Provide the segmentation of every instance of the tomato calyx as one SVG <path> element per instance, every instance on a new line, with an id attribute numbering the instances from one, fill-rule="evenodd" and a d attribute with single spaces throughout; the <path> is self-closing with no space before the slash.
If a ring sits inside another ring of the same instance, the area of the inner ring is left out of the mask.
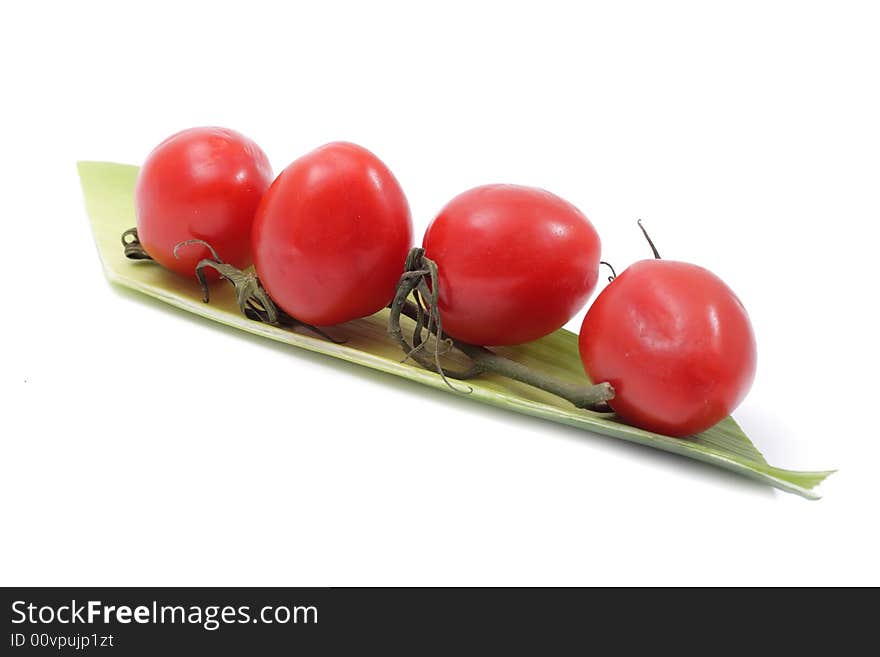
<path id="1" fill-rule="evenodd" d="M 143 247 L 139 239 L 137 227 L 133 227 L 123 232 L 121 236 L 121 241 L 124 248 L 124 253 L 125 257 L 134 260 L 154 260 Z"/>
<path id="2" fill-rule="evenodd" d="M 205 270 L 212 269 L 232 284 L 236 294 L 237 303 L 242 313 L 250 319 L 274 326 L 285 327 L 301 326 L 334 343 L 340 343 L 322 330 L 288 315 L 274 303 L 265 290 L 254 272 L 241 270 L 222 260 L 214 248 L 203 240 L 190 238 L 175 245 L 173 252 L 177 258 L 180 249 L 194 244 L 209 249 L 211 257 L 200 260 L 196 266 L 195 273 L 203 293 L 203 302 L 209 303 L 209 288 Z"/>
<path id="3" fill-rule="evenodd" d="M 458 391 L 448 379 L 469 379 L 484 373 L 493 373 L 525 383 L 565 399 L 578 408 L 599 412 L 611 412 L 608 402 L 614 398 L 614 388 L 607 382 L 586 386 L 560 381 L 498 354 L 485 347 L 461 342 L 444 334 L 438 305 L 439 295 L 439 281 L 437 264 L 425 256 L 423 248 L 415 247 L 410 252 L 394 298 L 390 306 L 389 332 L 399 343 L 405 354 L 403 362 L 412 359 L 424 368 L 437 373 L 451 389 Z M 441 357 L 454 349 L 470 359 L 471 365 L 465 369 L 453 369 L 442 366 Z M 415 322 L 410 341 L 404 334 L 400 322 L 401 315 L 405 315 Z M 433 336 L 433 349 L 427 354 L 430 337 Z M 411 294 L 415 301 L 408 301 Z"/>
<path id="4" fill-rule="evenodd" d="M 243 271 L 223 261 L 212 246 L 203 240 L 197 239 L 190 239 L 177 243 L 173 250 L 174 257 L 179 258 L 180 249 L 187 246 L 196 245 L 206 247 L 210 252 L 212 257 L 200 260 L 197 264 L 195 272 L 203 293 L 203 302 L 209 303 L 209 287 L 205 273 L 205 269 L 213 269 L 223 278 L 229 281 L 234 287 L 239 307 L 248 318 L 274 325 L 279 325 L 279 311 L 260 284 L 255 274 Z"/>
<path id="5" fill-rule="evenodd" d="M 461 345 L 444 334 L 438 306 L 437 264 L 424 255 L 424 248 L 417 247 L 410 250 L 395 296 L 390 306 L 389 332 L 400 344 L 405 354 L 403 362 L 412 359 L 423 367 L 439 374 L 450 388 L 457 390 L 447 379 L 465 379 L 474 377 L 483 371 L 475 363 L 466 370 L 443 368 L 440 357 L 447 352 Z M 410 343 L 404 335 L 400 323 L 401 313 L 416 321 Z M 433 355 L 426 354 L 428 342 L 424 332 L 434 336 Z M 412 293 L 415 303 L 407 301 Z"/>

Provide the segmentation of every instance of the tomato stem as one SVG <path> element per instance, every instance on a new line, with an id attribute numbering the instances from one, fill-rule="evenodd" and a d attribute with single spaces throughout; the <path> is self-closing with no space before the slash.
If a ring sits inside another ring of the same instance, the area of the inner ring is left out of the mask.
<path id="1" fill-rule="evenodd" d="M 560 381 L 498 354 L 482 346 L 467 344 L 444 335 L 438 306 L 439 294 L 439 282 L 436 263 L 424 256 L 424 249 L 414 247 L 408 256 L 404 273 L 401 277 L 395 297 L 390 306 L 389 332 L 400 344 L 405 354 L 404 361 L 411 358 L 424 367 L 439 374 L 452 389 L 457 390 L 447 379 L 468 379 L 483 373 L 493 373 L 525 383 L 565 399 L 577 407 L 600 412 L 609 412 L 608 401 L 614 398 L 614 388 L 609 384 L 583 385 Z M 444 368 L 441 364 L 444 346 L 447 350 L 454 348 L 468 357 L 472 364 L 467 370 L 455 370 Z M 416 321 L 411 343 L 405 338 L 400 322 L 401 313 Z M 424 353 L 428 343 L 424 336 L 424 331 L 434 335 L 433 355 Z M 407 301 L 411 293 L 416 302 Z"/>
<path id="2" fill-rule="evenodd" d="M 655 259 L 662 259 L 658 251 L 642 223 L 642 219 L 638 219 L 637 223 L 652 250 Z"/>
<path id="3" fill-rule="evenodd" d="M 495 373 L 540 389 L 565 399 L 578 408 L 602 412 L 610 411 L 607 402 L 614 398 L 614 390 L 610 383 L 605 382 L 593 385 L 574 384 L 558 380 L 538 372 L 520 363 L 499 355 L 484 347 L 463 344 L 459 347 L 482 371 Z"/>
<path id="4" fill-rule="evenodd" d="M 607 279 L 609 283 L 613 281 L 617 276 L 616 272 L 613 266 L 609 263 L 605 261 L 600 261 L 599 264 L 604 265 L 611 271 L 611 275 Z"/>
<path id="5" fill-rule="evenodd" d="M 135 226 L 123 232 L 121 236 L 121 241 L 124 248 L 124 256 L 133 260 L 154 260 L 146 251 L 139 240 L 137 229 Z"/>

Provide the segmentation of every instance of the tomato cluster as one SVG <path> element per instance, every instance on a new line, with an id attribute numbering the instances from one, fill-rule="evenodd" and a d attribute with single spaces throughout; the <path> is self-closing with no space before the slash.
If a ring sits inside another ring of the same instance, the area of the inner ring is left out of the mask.
<path id="1" fill-rule="evenodd" d="M 170 136 L 150 154 L 140 172 L 135 191 L 138 241 L 150 258 L 178 273 L 192 276 L 206 259 L 241 269 L 254 265 L 259 288 L 288 316 L 315 326 L 335 325 L 374 314 L 389 304 L 402 281 L 419 273 L 405 269 L 413 237 L 409 206 L 401 186 L 386 165 L 371 152 L 353 143 L 331 142 L 295 160 L 273 180 L 268 158 L 255 143 L 234 131 L 218 128 L 195 128 Z M 609 405 L 622 419 L 640 427 L 671 436 L 689 436 L 710 427 L 728 415 L 746 395 L 755 372 L 756 348 L 750 321 L 741 302 L 717 276 L 695 265 L 657 258 L 633 264 L 604 289 L 587 312 L 579 336 L 580 356 L 589 378 L 613 385 L 614 396 Z M 539 339 L 562 327 L 584 306 L 596 287 L 601 249 L 599 235 L 587 217 L 572 204 L 542 189 L 510 185 L 484 185 L 455 196 L 430 223 L 418 254 L 433 275 L 420 287 L 421 301 L 434 303 L 430 322 L 459 344 L 491 346 L 512 345 Z"/>

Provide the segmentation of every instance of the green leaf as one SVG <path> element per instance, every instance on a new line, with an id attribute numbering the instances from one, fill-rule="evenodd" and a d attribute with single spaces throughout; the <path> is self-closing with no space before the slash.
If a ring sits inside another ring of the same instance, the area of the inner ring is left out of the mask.
<path id="1" fill-rule="evenodd" d="M 125 259 L 120 241 L 121 232 L 135 224 L 133 190 L 138 169 L 134 166 L 100 162 L 79 162 L 78 168 L 94 236 L 106 276 L 111 282 L 133 289 L 187 311 L 236 328 L 295 346 L 393 374 L 435 388 L 452 392 L 437 375 L 410 363 L 402 363 L 400 347 L 387 334 L 387 311 L 333 328 L 334 335 L 344 339 L 345 344 L 336 344 L 303 331 L 278 328 L 246 319 L 238 310 L 230 286 L 214 284 L 209 305 L 202 302 L 197 282 L 169 272 L 149 261 L 136 262 Z M 483 375 L 467 382 L 474 390 L 467 396 L 476 401 L 629 441 L 706 462 L 810 499 L 819 498 L 813 489 L 834 471 L 802 472 L 785 470 L 770 466 L 733 419 L 728 417 L 714 427 L 690 439 L 677 439 L 656 434 L 624 424 L 609 416 L 578 410 L 562 399 L 520 383 L 492 375 Z M 536 342 L 497 350 L 503 355 L 562 379 L 586 384 L 577 349 L 577 335 L 561 330 Z"/>

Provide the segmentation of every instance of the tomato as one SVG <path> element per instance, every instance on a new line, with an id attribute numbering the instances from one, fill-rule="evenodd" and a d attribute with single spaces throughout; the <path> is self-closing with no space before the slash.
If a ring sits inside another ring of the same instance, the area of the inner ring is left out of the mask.
<path id="1" fill-rule="evenodd" d="M 585 215 L 568 202 L 543 189 L 510 185 L 485 185 L 462 193 L 447 204 L 428 227 L 423 242 L 426 257 L 437 263 L 439 279 L 439 309 L 444 332 L 460 341 L 478 345 L 511 345 L 535 340 L 563 326 L 585 304 L 597 282 L 601 240 Z"/>
<path id="2" fill-rule="evenodd" d="M 200 127 L 182 131 L 166 139 L 152 151 L 139 172 L 135 188 L 135 203 L 138 239 L 150 257 L 166 268 L 192 277 L 197 263 L 211 254 L 204 246 L 189 246 L 174 255 L 174 247 L 186 239 L 201 239 L 211 245 L 223 260 L 239 268 L 251 265 L 250 233 L 255 212 L 262 197 L 272 181 L 272 170 L 266 155 L 253 141 L 234 131 L 215 127 Z"/>
<path id="3" fill-rule="evenodd" d="M 274 181 L 259 207 L 254 223 L 252 237 L 257 275 L 268 294 L 283 310 L 300 321 L 318 326 L 332 325 L 373 314 L 387 305 L 394 295 L 412 240 L 412 226 L 409 206 L 400 185 L 388 168 L 371 152 L 355 144 L 334 141 L 295 160 Z"/>
<path id="4" fill-rule="evenodd" d="M 585 316 L 579 336 L 580 355 L 588 376 L 594 381 L 607 381 L 615 388 L 615 397 L 609 404 L 621 418 L 635 425 L 658 433 L 679 437 L 692 435 L 712 426 L 730 414 L 746 395 L 754 378 L 756 363 L 756 344 L 750 320 L 741 302 L 723 281 L 708 270 L 692 264 L 665 260 L 645 260 L 633 264 L 612 281 L 599 295 Z"/>

